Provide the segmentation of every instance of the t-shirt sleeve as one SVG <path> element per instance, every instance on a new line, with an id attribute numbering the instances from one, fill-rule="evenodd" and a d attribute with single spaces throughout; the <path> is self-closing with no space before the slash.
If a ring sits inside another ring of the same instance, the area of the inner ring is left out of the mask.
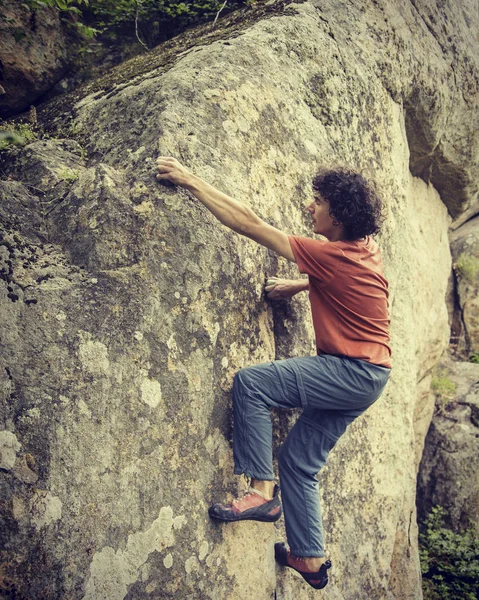
<path id="1" fill-rule="evenodd" d="M 330 242 L 303 237 L 289 236 L 290 245 L 300 272 L 308 275 L 317 279 L 318 283 L 325 285 L 334 277 L 339 265 L 338 249 L 333 246 Z"/>

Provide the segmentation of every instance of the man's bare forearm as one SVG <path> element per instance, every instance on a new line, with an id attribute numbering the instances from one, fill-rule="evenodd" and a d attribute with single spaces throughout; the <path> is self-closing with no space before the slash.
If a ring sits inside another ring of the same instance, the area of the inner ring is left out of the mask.
<path id="1" fill-rule="evenodd" d="M 307 279 L 301 279 L 295 280 L 295 281 L 297 285 L 298 293 L 302 291 L 308 291 L 309 289 L 309 278 L 305 278 Z"/>
<path id="2" fill-rule="evenodd" d="M 251 226 L 260 221 L 259 217 L 247 206 L 218 190 L 210 184 L 195 175 L 191 174 L 181 186 L 190 191 L 222 224 L 241 234 L 246 234 Z"/>
<path id="3" fill-rule="evenodd" d="M 157 162 L 158 173 L 155 177 L 160 180 L 167 180 L 188 190 L 223 224 L 234 231 L 247 237 L 273 251 L 290 261 L 297 262 L 291 248 L 288 235 L 280 230 L 262 220 L 247 206 L 225 194 L 190 172 L 173 157 L 158 157 Z"/>
<path id="4" fill-rule="evenodd" d="M 264 288 L 268 298 L 273 300 L 290 298 L 303 291 L 309 290 L 309 279 L 298 279 L 292 280 L 275 277 L 269 277 Z"/>

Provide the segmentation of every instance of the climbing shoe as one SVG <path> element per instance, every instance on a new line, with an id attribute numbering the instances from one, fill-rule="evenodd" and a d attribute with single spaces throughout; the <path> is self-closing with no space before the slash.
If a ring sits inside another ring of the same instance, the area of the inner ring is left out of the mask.
<path id="1" fill-rule="evenodd" d="M 274 486 L 273 500 L 266 500 L 251 488 L 240 498 L 236 499 L 230 504 L 214 504 L 209 509 L 209 516 L 214 519 L 230 522 L 245 520 L 252 520 L 266 522 L 274 522 L 278 520 L 282 513 L 282 508 L 279 496 L 279 485 Z"/>
<path id="2" fill-rule="evenodd" d="M 322 589 L 328 584 L 328 577 L 327 570 L 331 568 L 332 564 L 330 560 L 323 563 L 318 571 L 312 572 L 306 567 L 305 560 L 304 558 L 293 557 L 283 542 L 275 544 L 275 558 L 277 562 L 283 566 L 289 567 L 295 570 L 304 578 L 307 583 L 315 589 Z"/>

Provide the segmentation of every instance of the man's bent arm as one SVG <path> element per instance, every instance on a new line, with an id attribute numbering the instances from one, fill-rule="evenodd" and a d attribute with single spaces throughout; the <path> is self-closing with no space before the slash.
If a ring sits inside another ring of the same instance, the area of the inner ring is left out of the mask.
<path id="1" fill-rule="evenodd" d="M 309 278 L 291 280 L 275 277 L 268 277 L 265 287 L 265 291 L 268 298 L 273 300 L 290 298 L 303 291 L 309 290 Z"/>
<path id="2" fill-rule="evenodd" d="M 157 161 L 158 179 L 166 179 L 188 190 L 196 196 L 220 222 L 234 231 L 241 234 L 274 251 L 291 261 L 296 262 L 289 242 L 288 235 L 261 220 L 250 208 L 220 191 L 198 177 L 187 171 L 176 159 L 168 157 L 159 157 Z"/>

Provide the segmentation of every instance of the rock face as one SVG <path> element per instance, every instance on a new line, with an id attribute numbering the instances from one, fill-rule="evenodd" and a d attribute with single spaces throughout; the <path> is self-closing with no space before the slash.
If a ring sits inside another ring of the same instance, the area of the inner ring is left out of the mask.
<path id="1" fill-rule="evenodd" d="M 418 512 L 421 519 L 426 517 L 433 506 L 440 505 L 446 509 L 446 516 L 449 527 L 458 532 L 463 531 L 472 525 L 479 533 L 479 476 L 476 459 L 479 453 L 479 364 L 456 362 L 450 359 L 444 359 L 441 363 L 440 372 L 442 377 L 453 383 L 455 387 L 454 398 L 447 404 L 442 397 L 438 399 L 441 409 L 435 414 L 427 435 L 418 478 Z"/>
<path id="2" fill-rule="evenodd" d="M 472 219 L 454 231 L 451 235 L 451 248 L 454 264 L 455 288 L 455 310 L 452 315 L 454 343 L 457 354 L 467 359 L 474 354 L 479 355 L 479 217 Z"/>
<path id="3" fill-rule="evenodd" d="M 281 307 L 265 302 L 262 292 L 265 275 L 296 275 L 296 268 L 226 229 L 184 191 L 155 183 L 154 160 L 158 154 L 176 156 L 195 172 L 253 208 L 262 217 L 285 231 L 309 235 L 303 209 L 311 194 L 310 181 L 318 165 L 344 164 L 371 172 L 386 202 L 386 222 L 380 238 L 390 289 L 394 370 L 385 395 L 340 439 L 320 477 L 327 547 L 335 568 L 324 599 L 421 599 L 415 507 L 417 462 L 427 431 L 429 373 L 446 347 L 449 335 L 445 297 L 451 266 L 447 229 L 452 218 L 476 202 L 478 113 L 477 16 L 451 6 L 356 2 L 347 5 L 334 2 L 276 3 L 228 16 L 218 28 L 201 27 L 122 67 L 77 95 L 54 102 L 39 115 L 53 127 L 74 131 L 79 142 L 49 139 L 31 144 L 1 166 L 8 179 L 2 182 L 1 300 L 2 466 L 1 503 L 6 526 L 2 591 L 30 598 L 99 600 L 165 598 L 228 600 L 313 598 L 303 582 L 274 566 L 272 543 L 283 537 L 282 528 L 253 523 L 222 526 L 208 521 L 207 508 L 212 501 L 229 497 L 242 485 L 232 476 L 230 387 L 235 372 L 244 365 L 313 352 L 313 334 L 306 297 Z M 275 416 L 283 440 L 287 417 Z"/>
<path id="4" fill-rule="evenodd" d="M 0 99 L 0 117 L 5 118 L 23 111 L 48 90 L 62 77 L 68 66 L 68 42 L 56 8 L 43 8 L 37 11 L 28 8 L 27 4 L 13 0 L 4 0 L 0 8 Z"/>

